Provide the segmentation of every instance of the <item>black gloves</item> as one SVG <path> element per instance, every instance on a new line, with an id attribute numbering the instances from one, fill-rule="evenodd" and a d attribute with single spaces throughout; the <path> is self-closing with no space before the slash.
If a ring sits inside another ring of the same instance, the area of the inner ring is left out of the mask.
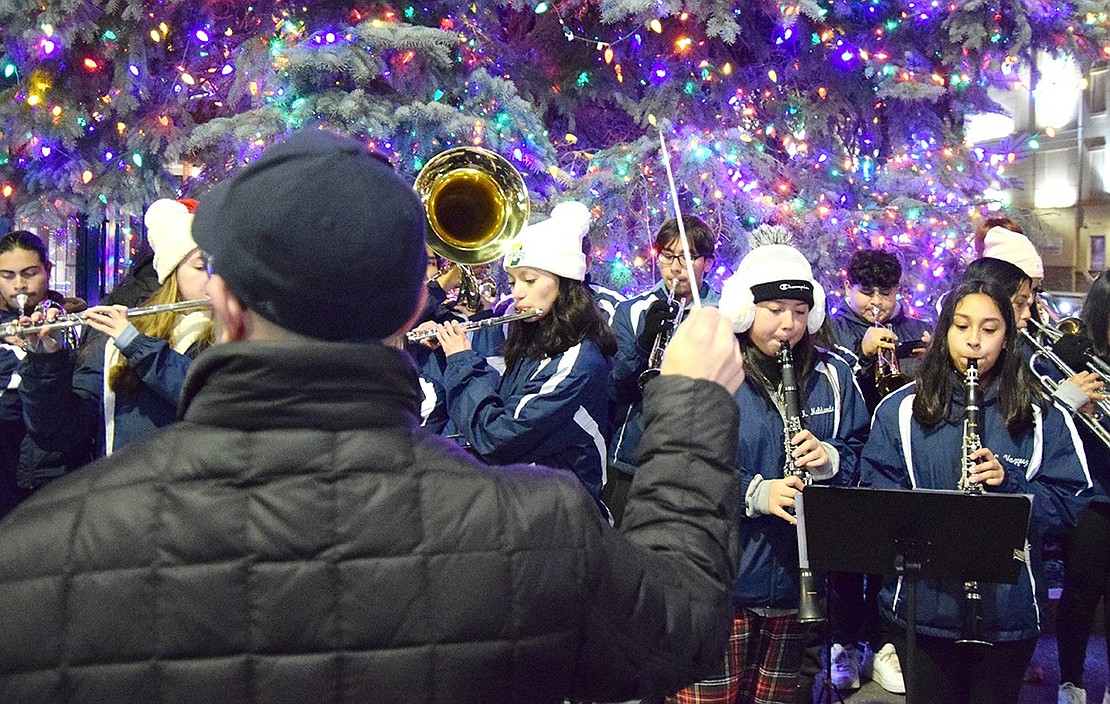
<path id="1" fill-rule="evenodd" d="M 637 344 L 644 350 L 650 352 L 654 345 L 656 338 L 662 333 L 668 334 L 673 331 L 673 323 L 679 311 L 678 301 L 669 303 L 665 300 L 657 299 L 651 303 L 646 312 L 643 327 L 637 339 Z"/>

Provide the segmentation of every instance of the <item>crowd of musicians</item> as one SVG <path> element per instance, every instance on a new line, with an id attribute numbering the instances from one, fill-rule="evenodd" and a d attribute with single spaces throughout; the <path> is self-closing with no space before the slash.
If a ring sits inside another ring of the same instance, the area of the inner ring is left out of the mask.
<path id="1" fill-rule="evenodd" d="M 840 687 L 858 687 L 861 664 L 891 692 L 905 692 L 898 654 L 905 646 L 906 604 L 898 579 L 833 573 L 818 585 L 829 605 L 826 624 L 799 619 L 799 565 L 794 498 L 809 484 L 1032 494 L 1032 516 L 1017 584 L 978 584 L 977 643 L 963 643 L 969 587 L 961 580 L 924 580 L 918 593 L 916 683 L 932 702 L 1015 702 L 1044 620 L 1045 584 L 1041 550 L 1048 539 L 1070 538 L 1058 624 L 1062 697 L 1081 695 L 1084 660 L 1094 607 L 1110 585 L 1110 505 L 1103 363 L 1110 361 L 1110 271 L 1094 281 L 1082 311 L 1082 326 L 1066 333 L 1055 325 L 1035 296 L 1044 270 L 1036 251 L 1012 221 L 991 219 L 976 233 L 977 258 L 935 311 L 908 310 L 900 296 L 902 272 L 897 256 L 881 249 L 856 251 L 846 268 L 841 303 L 834 308 L 801 248 L 781 241 L 752 247 L 717 291 L 709 283 L 719 234 L 694 215 L 663 223 L 651 244 L 659 274 L 654 287 L 625 297 L 591 282 L 590 209 L 568 201 L 517 234 L 501 262 L 510 289 L 503 298 L 475 272 L 428 252 L 427 301 L 413 341 L 400 340 L 420 368 L 423 425 L 492 464 L 529 463 L 571 471 L 593 499 L 602 520 L 620 526 L 644 428 L 643 392 L 652 382 L 676 326 L 696 304 L 718 307 L 730 322 L 743 353 L 745 380 L 734 396 L 741 418 L 735 474 L 743 501 L 732 633 L 717 671 L 667 698 L 676 702 L 807 702 L 828 635 Z M 213 340 L 212 316 L 205 308 L 134 315 L 134 306 L 145 308 L 203 299 L 211 263 L 191 237 L 192 201 L 159 200 L 144 218 L 154 258 L 104 304 L 87 308 L 50 290 L 51 263 L 41 238 L 18 230 L 0 237 L 0 322 L 7 325 L 1 359 L 0 516 L 48 482 L 174 422 L 188 367 Z M 28 335 L 17 330 L 68 316 L 81 324 Z M 993 529 L 990 515 L 964 528 L 969 543 Z M 715 408 L 694 402 L 687 411 L 691 426 Z M 968 445 L 968 418 L 974 418 L 975 443 Z"/>

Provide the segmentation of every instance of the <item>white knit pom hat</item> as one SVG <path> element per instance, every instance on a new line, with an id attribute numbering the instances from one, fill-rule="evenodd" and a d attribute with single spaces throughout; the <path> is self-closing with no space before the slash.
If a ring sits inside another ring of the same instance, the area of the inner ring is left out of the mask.
<path id="1" fill-rule="evenodd" d="M 756 303 L 771 300 L 783 299 L 798 300 L 811 304 L 807 327 L 810 334 L 817 333 L 825 319 L 825 290 L 814 278 L 808 261 L 796 248 L 782 244 L 770 244 L 754 248 L 741 260 L 735 273 L 724 282 L 718 307 L 721 312 L 732 321 L 734 332 L 741 333 L 749 330 L 754 320 Z"/>
<path id="2" fill-rule="evenodd" d="M 183 202 L 171 199 L 159 199 L 152 203 L 147 210 L 144 218 L 147 240 L 154 251 L 154 264 L 159 284 L 164 283 L 186 257 L 198 247 L 191 234 L 191 228 L 194 216 L 188 204 L 196 201 Z"/>
<path id="3" fill-rule="evenodd" d="M 984 238 L 983 257 L 991 257 L 1009 262 L 1017 266 L 1031 278 L 1036 279 L 1043 278 L 1044 274 L 1043 262 L 1030 240 L 1024 235 L 999 226 L 995 226 L 988 230 Z"/>
<path id="4" fill-rule="evenodd" d="M 568 201 L 555 206 L 549 218 L 525 227 L 517 237 L 503 260 L 504 269 L 529 267 L 543 270 L 564 278 L 583 281 L 586 273 L 586 260 L 582 248 L 582 238 L 587 232 L 592 218 L 588 208 L 580 202 Z"/>

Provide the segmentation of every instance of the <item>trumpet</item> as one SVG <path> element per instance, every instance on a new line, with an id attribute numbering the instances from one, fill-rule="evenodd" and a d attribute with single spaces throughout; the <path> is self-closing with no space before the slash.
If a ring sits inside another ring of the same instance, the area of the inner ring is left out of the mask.
<path id="1" fill-rule="evenodd" d="M 62 315 L 50 322 L 23 326 L 15 321 L 0 326 L 0 337 L 14 336 L 21 337 L 31 334 L 40 334 L 53 331 L 74 328 L 85 324 L 87 312 Z M 173 303 L 131 308 L 127 309 L 127 317 L 138 317 L 167 312 L 181 312 L 206 309 L 212 307 L 208 298 Z"/>
<path id="2" fill-rule="evenodd" d="M 896 352 L 880 347 L 877 352 L 874 380 L 876 390 L 881 398 L 906 385 L 910 380 L 900 369 Z M 872 306 L 872 310 L 875 320 L 875 327 L 884 327 L 878 318 L 880 311 L 877 306 Z"/>
<path id="3" fill-rule="evenodd" d="M 1046 344 L 1026 328 L 1020 332 L 1033 347 L 1035 351 L 1028 364 L 1034 376 L 1049 395 L 1055 392 L 1060 383 L 1048 376 L 1037 371 L 1036 364 L 1038 357 L 1043 358 L 1056 367 L 1066 379 L 1075 375 L 1076 371 L 1055 349 L 1057 345 L 1068 345 L 1070 340 L 1080 339 L 1084 327 L 1081 320 L 1072 317 L 1061 320 L 1057 328 L 1030 319 L 1028 324 L 1045 338 L 1051 340 L 1052 344 Z M 1077 351 L 1085 358 L 1087 370 L 1092 371 L 1110 387 L 1110 367 L 1088 347 Z M 1103 426 L 1096 417 L 1081 412 L 1074 415 L 1101 443 L 1110 449 L 1110 430 Z M 1095 403 L 1095 407 L 1099 416 L 1110 416 L 1110 402 L 1105 398 Z"/>
<path id="4" fill-rule="evenodd" d="M 526 312 L 519 312 L 496 317 L 463 323 L 461 327 L 466 332 L 499 325 L 514 321 L 525 320 L 538 317 L 544 314 L 544 309 L 537 308 Z M 418 342 L 436 337 L 439 328 L 419 331 L 410 331 L 405 335 L 407 342 Z"/>

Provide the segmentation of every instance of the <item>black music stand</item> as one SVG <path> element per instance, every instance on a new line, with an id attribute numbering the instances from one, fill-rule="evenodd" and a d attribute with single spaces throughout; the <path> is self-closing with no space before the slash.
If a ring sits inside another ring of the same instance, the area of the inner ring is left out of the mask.
<path id="1" fill-rule="evenodd" d="M 912 684 L 916 658 L 916 585 L 919 578 L 950 578 L 988 583 L 1016 583 L 1022 563 L 1032 502 L 1032 496 L 1015 494 L 970 494 L 954 491 L 853 488 L 810 485 L 796 500 L 799 535 L 803 536 L 810 569 L 904 576 L 907 610 L 905 681 L 907 704 L 919 704 L 919 696 Z M 968 528 L 982 524 L 988 515 L 991 531 L 977 531 L 974 540 L 968 540 Z"/>

